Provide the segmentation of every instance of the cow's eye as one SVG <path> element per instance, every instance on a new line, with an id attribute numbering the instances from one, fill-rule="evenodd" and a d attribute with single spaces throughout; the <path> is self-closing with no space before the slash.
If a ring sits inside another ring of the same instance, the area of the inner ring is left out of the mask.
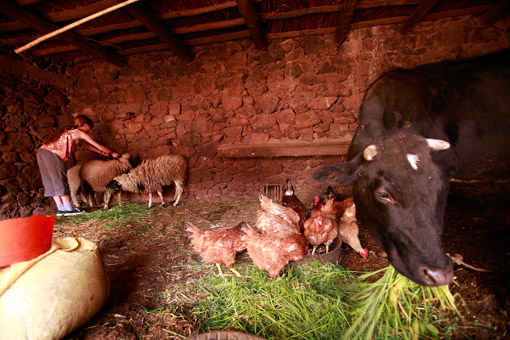
<path id="1" fill-rule="evenodd" d="M 377 188 L 375 192 L 375 196 L 377 199 L 378 200 L 384 204 L 393 204 L 394 202 L 394 200 L 387 190 L 383 188 Z"/>

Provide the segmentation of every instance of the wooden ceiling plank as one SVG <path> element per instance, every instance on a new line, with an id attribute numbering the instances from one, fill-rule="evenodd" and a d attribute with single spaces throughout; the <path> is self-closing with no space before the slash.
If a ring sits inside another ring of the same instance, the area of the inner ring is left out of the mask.
<path id="1" fill-rule="evenodd" d="M 236 7 L 237 5 L 236 1 L 226 1 L 226 2 L 199 8 L 192 9 L 186 10 L 172 11 L 162 14 L 161 18 L 165 20 L 198 15 L 201 15 L 221 10 Z"/>
<path id="2" fill-rule="evenodd" d="M 412 30 L 428 13 L 434 6 L 439 0 L 423 0 L 416 10 L 408 19 L 403 25 L 400 30 L 400 34 L 406 34 Z"/>
<path id="3" fill-rule="evenodd" d="M 159 21 L 154 13 L 147 7 L 138 3 L 125 7 L 126 11 L 132 16 L 140 21 L 147 29 L 155 34 L 159 38 L 168 45 L 173 52 L 182 59 L 188 62 L 193 60 L 194 58 L 192 54 L 184 44 L 180 42 L 168 28 Z"/>
<path id="4" fill-rule="evenodd" d="M 267 41 L 262 32 L 258 16 L 255 10 L 255 8 L 251 0 L 236 0 L 239 11 L 244 18 L 247 26 L 251 34 L 251 37 L 257 49 L 261 51 L 265 51 L 267 46 Z"/>
<path id="5" fill-rule="evenodd" d="M 191 33 L 207 31 L 211 30 L 241 26 L 246 25 L 245 18 L 236 18 L 236 19 L 221 21 L 206 23 L 185 27 L 179 27 L 173 29 L 174 34 L 187 34 Z"/>
<path id="6" fill-rule="evenodd" d="M 358 0 L 344 0 L 342 6 L 338 23 L 336 37 L 336 41 L 340 46 L 346 39 L 347 35 L 349 31 L 357 1 Z"/>
<path id="7" fill-rule="evenodd" d="M 13 0 L 4 0 L 0 2 L 0 8 L 3 14 L 8 16 L 12 19 L 21 21 L 33 28 L 44 34 L 59 29 L 59 27 L 51 22 L 34 14 L 21 6 L 17 5 Z M 122 67 L 127 64 L 125 58 L 117 55 L 89 41 L 72 31 L 67 31 L 60 35 L 58 38 L 79 47 L 84 50 L 97 56 L 110 63 L 114 64 L 115 66 Z"/>

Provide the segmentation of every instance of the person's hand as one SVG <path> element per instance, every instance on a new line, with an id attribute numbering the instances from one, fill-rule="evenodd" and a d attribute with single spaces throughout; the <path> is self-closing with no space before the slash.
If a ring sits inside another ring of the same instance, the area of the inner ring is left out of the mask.
<path id="1" fill-rule="evenodd" d="M 119 158 L 120 154 L 116 153 L 117 152 L 112 152 L 110 155 L 114 158 Z"/>

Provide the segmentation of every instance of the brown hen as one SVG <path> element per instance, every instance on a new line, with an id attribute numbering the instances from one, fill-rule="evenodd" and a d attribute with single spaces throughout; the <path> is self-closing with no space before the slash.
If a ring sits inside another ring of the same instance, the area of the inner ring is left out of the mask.
<path id="1" fill-rule="evenodd" d="M 253 262 L 259 269 L 267 271 L 270 278 L 274 278 L 280 274 L 289 261 L 299 261 L 307 253 L 307 241 L 302 234 L 276 234 L 264 235 L 259 233 L 249 226 L 247 226 L 242 229 L 243 234 L 241 238 L 246 245 L 248 253 Z"/>
<path id="2" fill-rule="evenodd" d="M 269 198 L 261 194 L 260 201 L 261 209 L 257 213 L 257 229 L 265 234 L 270 233 L 282 233 L 286 234 L 293 233 L 300 233 L 299 222 L 299 215 L 291 208 L 285 207 L 273 201 Z"/>
<path id="3" fill-rule="evenodd" d="M 319 245 L 324 244 L 326 248 L 326 253 L 330 252 L 329 251 L 329 247 L 338 236 L 338 226 L 335 219 L 330 217 L 323 217 L 321 212 L 316 217 L 312 217 L 305 221 L 304 231 L 304 235 L 308 242 L 312 245 L 313 249 L 311 254 L 313 255 Z"/>
<path id="4" fill-rule="evenodd" d="M 315 196 L 311 211 L 311 213 L 310 217 L 316 217 L 320 212 L 324 203 L 324 202 L 319 196 Z"/>
<path id="5" fill-rule="evenodd" d="M 247 224 L 244 221 L 233 227 L 228 227 L 210 230 L 206 231 L 202 231 L 191 223 L 187 222 L 187 231 L 193 248 L 201 257 L 207 263 L 216 264 L 219 270 L 220 276 L 224 276 L 220 266 L 221 262 L 237 276 L 242 277 L 234 268 L 236 254 L 246 250 L 246 245 L 241 239 L 240 229 Z"/>
<path id="6" fill-rule="evenodd" d="M 333 218 L 337 221 L 342 217 L 346 209 L 354 203 L 352 198 L 348 198 L 342 201 L 336 201 L 335 198 L 330 198 L 324 203 L 320 209 L 322 217 L 326 217 Z"/>
<path id="7" fill-rule="evenodd" d="M 368 250 L 362 247 L 360 241 L 358 237 L 359 233 L 359 228 L 357 222 L 356 215 L 356 211 L 354 201 L 345 211 L 343 215 L 340 220 L 339 227 L 339 233 L 341 238 L 343 242 L 347 244 L 357 252 L 365 259 L 368 257 Z"/>
<path id="8" fill-rule="evenodd" d="M 307 211 L 306 207 L 302 201 L 295 195 L 293 185 L 290 179 L 286 180 L 285 190 L 282 199 L 282 205 L 286 207 L 291 208 L 298 213 L 300 219 L 299 224 L 302 233 L 304 229 L 304 223 L 307 218 Z"/>

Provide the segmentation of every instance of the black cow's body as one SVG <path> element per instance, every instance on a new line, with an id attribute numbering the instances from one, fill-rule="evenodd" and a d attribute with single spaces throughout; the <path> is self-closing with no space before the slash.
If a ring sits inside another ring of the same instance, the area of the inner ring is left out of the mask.
<path id="1" fill-rule="evenodd" d="M 314 178 L 328 184 L 353 185 L 353 193 L 360 222 L 367 228 L 376 241 L 388 254 L 390 260 L 399 271 L 420 284 L 432 286 L 449 283 L 453 275 L 451 262 L 442 249 L 440 238 L 450 179 L 510 178 L 510 53 L 510 49 L 464 61 L 435 63 L 387 73 L 374 82 L 365 95 L 361 108 L 358 127 L 348 151 L 348 161 L 325 168 L 314 173 Z"/>

